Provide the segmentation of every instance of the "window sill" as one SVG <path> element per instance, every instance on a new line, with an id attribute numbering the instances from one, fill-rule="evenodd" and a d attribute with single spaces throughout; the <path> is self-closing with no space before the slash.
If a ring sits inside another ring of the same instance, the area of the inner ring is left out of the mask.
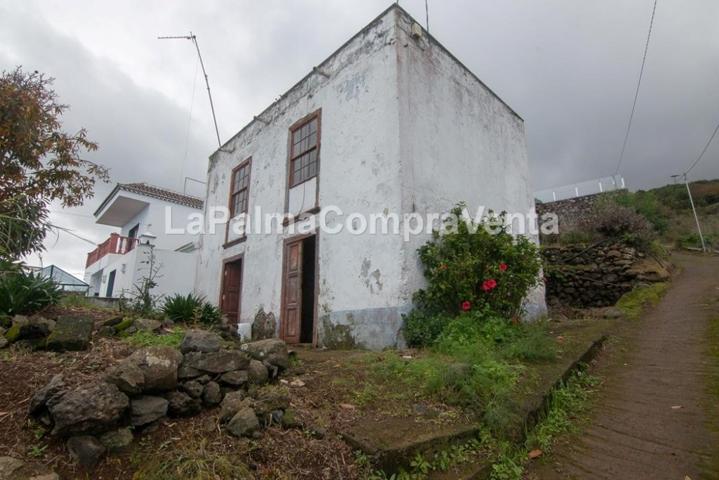
<path id="1" fill-rule="evenodd" d="M 322 207 L 316 206 L 297 215 L 292 218 L 285 218 L 281 224 L 285 227 L 293 223 L 299 222 L 304 220 L 310 216 L 319 213 Z"/>
<path id="2" fill-rule="evenodd" d="M 241 243 L 245 242 L 247 239 L 247 235 L 243 235 L 243 236 L 237 239 L 227 242 L 223 244 L 223 248 L 226 249 Z"/>

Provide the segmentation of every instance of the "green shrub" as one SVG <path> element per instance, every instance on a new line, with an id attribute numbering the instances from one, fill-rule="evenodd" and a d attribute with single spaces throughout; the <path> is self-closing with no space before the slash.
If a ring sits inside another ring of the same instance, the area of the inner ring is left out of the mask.
<path id="1" fill-rule="evenodd" d="M 646 218 L 652 225 L 655 231 L 660 234 L 666 232 L 669 224 L 669 216 L 668 208 L 662 204 L 655 193 L 651 191 L 639 191 L 634 193 L 628 192 L 621 192 L 614 197 L 614 201 L 618 204 L 631 209 Z"/>
<path id="2" fill-rule="evenodd" d="M 477 223 L 466 217 L 465 205 L 459 204 L 452 211 L 442 232 L 435 231 L 432 239 L 418 250 L 419 258 L 424 268 L 427 287 L 418 291 L 413 298 L 416 308 L 405 317 L 404 336 L 410 346 L 430 346 L 440 335 L 444 327 L 458 314 L 478 313 L 472 317 L 478 322 L 490 317 L 515 318 L 521 313 L 522 303 L 530 289 L 538 283 L 541 262 L 537 246 L 527 238 L 522 236 L 513 237 L 508 231 L 504 214 L 487 216 Z"/>
<path id="3" fill-rule="evenodd" d="M 196 316 L 195 321 L 207 325 L 211 325 L 219 323 L 222 315 L 220 309 L 207 302 L 204 302 L 202 306 L 198 311 L 196 310 L 195 314 Z"/>
<path id="4" fill-rule="evenodd" d="M 604 201 L 595 205 L 590 227 L 602 237 L 605 238 L 621 240 L 629 244 L 645 251 L 655 237 L 655 233 L 652 225 L 644 216 L 637 212 L 632 208 L 620 205 L 612 201 Z"/>
<path id="5" fill-rule="evenodd" d="M 434 315 L 428 314 L 416 309 L 404 316 L 404 330 L 403 328 L 404 337 L 408 345 L 414 347 L 432 345 L 442 332 L 444 327 L 452 318 L 445 315 Z"/>
<path id="6" fill-rule="evenodd" d="M 176 294 L 166 299 L 163 309 L 164 314 L 170 319 L 179 323 L 201 323 L 207 325 L 218 323 L 221 317 L 221 313 L 218 308 L 206 302 L 204 298 L 193 294 L 184 295 Z"/>
<path id="7" fill-rule="evenodd" d="M 25 314 L 32 314 L 50 305 L 57 303 L 62 295 L 58 285 L 50 279 L 44 278 L 33 274 L 20 271 L 6 271 L 0 275 L 0 314 L 8 315 Z"/>
<path id="8" fill-rule="evenodd" d="M 537 284 L 541 261 L 535 244 L 524 236 L 513 237 L 504 225 L 505 214 L 485 218 L 478 224 L 463 217 L 464 204 L 459 204 L 453 211 L 448 223 L 452 228 L 442 234 L 435 230 L 432 240 L 423 246 L 418 251 L 428 286 L 415 294 L 414 301 L 418 308 L 427 314 L 447 314 L 453 316 L 464 310 L 483 310 L 486 306 L 493 313 L 506 318 L 516 317 L 520 313 L 523 300 L 530 289 Z"/>

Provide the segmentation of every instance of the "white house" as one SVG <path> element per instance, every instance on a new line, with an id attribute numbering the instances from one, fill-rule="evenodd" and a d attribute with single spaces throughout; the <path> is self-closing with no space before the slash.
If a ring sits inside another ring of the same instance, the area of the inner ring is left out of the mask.
<path id="1" fill-rule="evenodd" d="M 193 292 L 197 252 L 197 235 L 186 233 L 174 233 L 172 229 L 185 229 L 188 215 L 201 212 L 204 204 L 201 199 L 143 183 L 117 184 L 94 213 L 97 224 L 119 227 L 119 232 L 114 233 L 87 256 L 84 279 L 90 286 L 88 295 L 117 298 L 122 296 L 129 297 L 138 292 L 136 288 L 153 272 L 152 276 L 157 285 L 150 293 L 158 297 L 176 293 L 185 294 Z"/>
<path id="2" fill-rule="evenodd" d="M 534 211 L 523 119 L 425 30 L 406 11 L 394 4 L 326 59 L 214 153 L 210 159 L 205 209 L 207 215 L 212 207 L 228 205 L 233 217 L 246 211 L 251 217 L 257 210 L 297 215 L 303 219 L 286 223 L 278 233 L 235 233 L 232 220 L 214 234 L 206 233 L 201 238 L 196 290 L 219 304 L 232 321 L 237 321 L 239 334 L 247 335 L 258 310 L 273 314 L 279 320 L 276 334 L 290 343 L 299 342 L 331 347 L 345 344 L 377 349 L 401 343 L 402 315 L 412 308 L 412 294 L 424 285 L 424 277 L 415 251 L 431 237 L 427 232 L 406 238 L 393 234 L 354 234 L 361 226 L 363 216 L 400 214 L 400 228 L 412 227 L 403 215 L 445 213 L 459 201 L 500 211 L 529 213 Z M 350 228 L 337 233 L 312 228 L 296 233 L 329 211 L 337 223 L 349 219 Z M 528 313 L 535 316 L 546 309 L 541 288 L 527 301 Z"/>

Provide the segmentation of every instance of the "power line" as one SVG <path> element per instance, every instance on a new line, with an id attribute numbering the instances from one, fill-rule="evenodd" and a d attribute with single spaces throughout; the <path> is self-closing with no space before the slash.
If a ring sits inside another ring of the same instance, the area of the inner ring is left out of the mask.
<path id="1" fill-rule="evenodd" d="M 690 167 L 684 173 L 685 176 L 699 163 L 708 149 L 717 133 L 719 130 L 719 125 L 718 123 L 712 134 L 700 154 Z"/>
<path id="2" fill-rule="evenodd" d="M 95 246 L 98 244 L 91 240 L 77 234 L 69 228 L 60 226 L 55 224 L 48 224 L 51 229 L 56 229 L 58 233 L 63 232 L 68 234 L 76 238 L 86 242 Z"/>
<path id="3" fill-rule="evenodd" d="M 622 164 L 628 140 L 630 133 L 639 93 L 644 71 L 649 45 L 655 16 L 656 8 L 658 0 L 654 0 L 645 47 L 639 76 L 636 88 L 632 107 L 625 135 L 620 155 L 614 175 L 618 174 Z"/>

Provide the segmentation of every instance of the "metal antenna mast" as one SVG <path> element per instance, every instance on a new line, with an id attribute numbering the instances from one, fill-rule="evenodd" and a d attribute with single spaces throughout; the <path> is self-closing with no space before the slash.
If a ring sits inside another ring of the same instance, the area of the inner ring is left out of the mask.
<path id="1" fill-rule="evenodd" d="M 204 77 L 205 81 L 214 124 L 218 144 L 218 148 L 222 146 L 221 142 L 216 118 L 215 111 L 210 88 L 208 76 L 205 69 L 199 46 L 195 35 L 191 31 L 190 34 L 185 36 L 162 36 L 156 37 L 160 40 L 181 39 L 191 40 L 196 48 L 197 53 Z"/>

